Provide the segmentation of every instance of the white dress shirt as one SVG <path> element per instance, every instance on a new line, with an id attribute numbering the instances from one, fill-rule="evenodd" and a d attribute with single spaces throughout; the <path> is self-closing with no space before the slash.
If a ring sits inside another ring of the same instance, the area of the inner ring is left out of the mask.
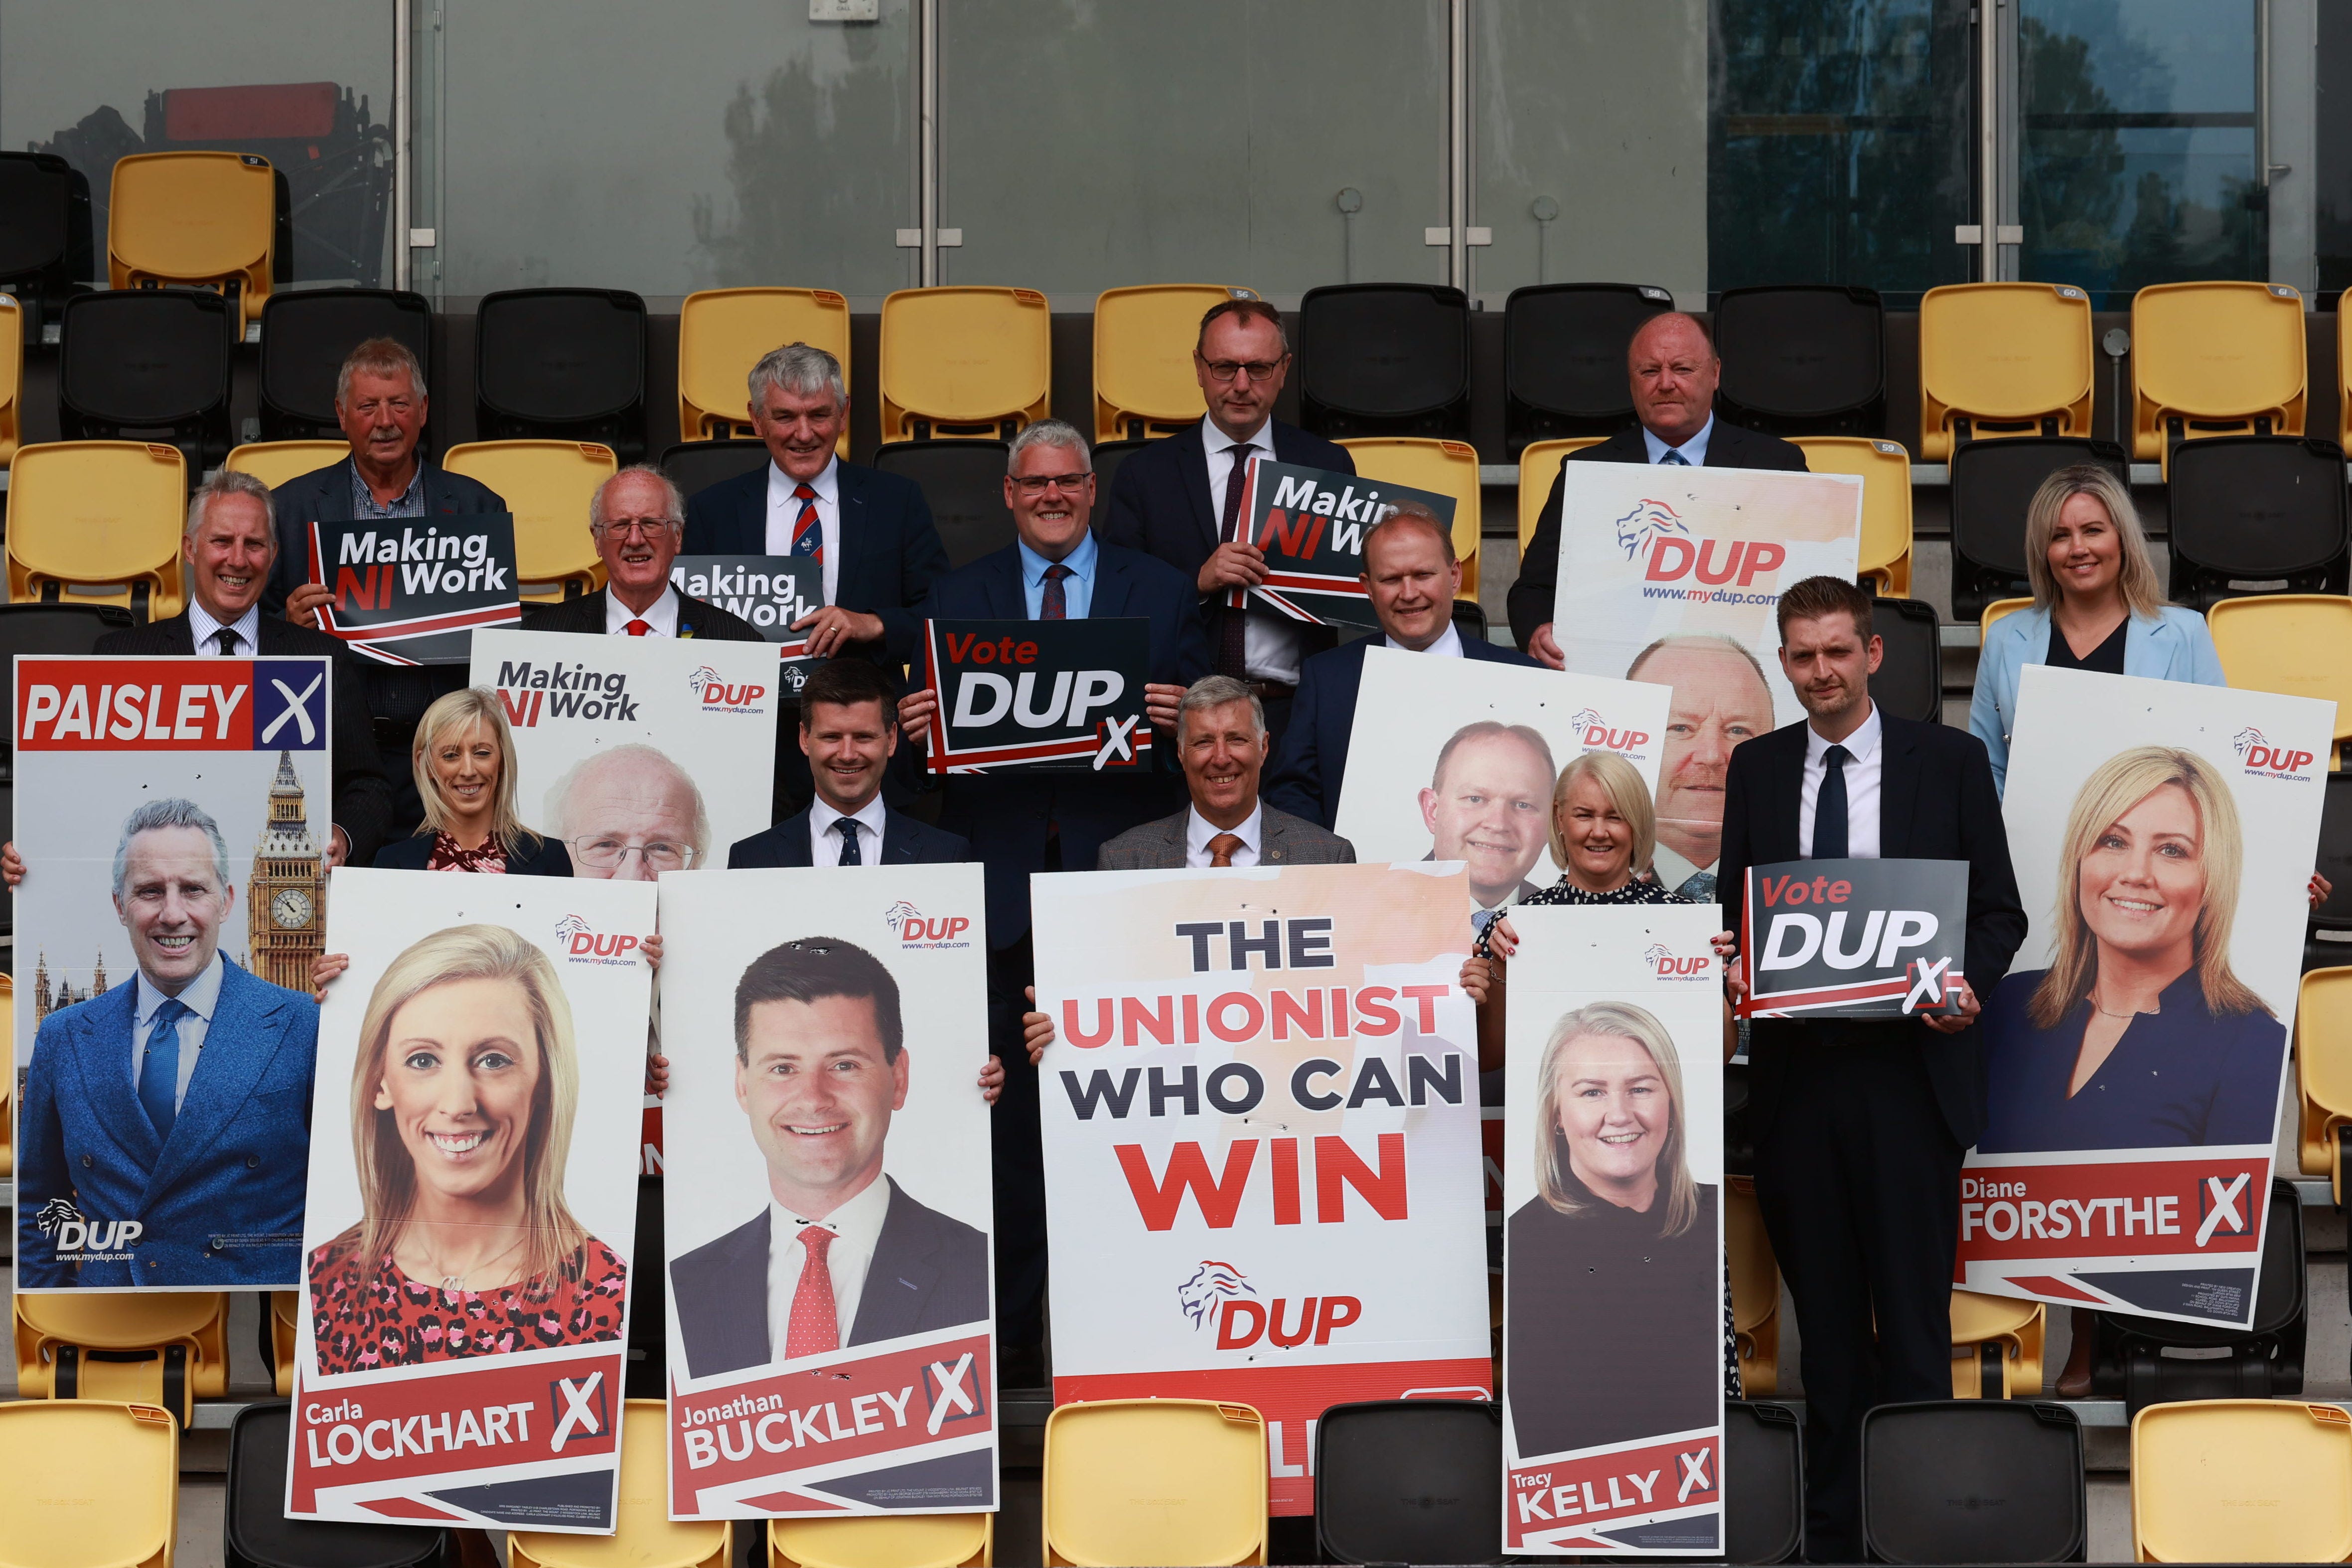
<path id="1" fill-rule="evenodd" d="M 235 622 L 224 623 L 216 620 L 194 595 L 190 595 L 187 607 L 196 656 L 231 656 L 249 658 L 258 654 L 257 635 L 260 613 L 257 603 Z M 233 654 L 224 654 L 217 643 L 217 633 L 226 627 L 236 633 L 238 643 Z"/>
<path id="2" fill-rule="evenodd" d="M 1679 452 L 1690 466 L 1704 466 L 1715 419 L 1711 413 L 1708 419 L 1699 431 L 1678 447 L 1672 447 L 1644 426 L 1641 428 L 1650 465 L 1662 464 L 1665 455 L 1669 450 Z"/>
<path id="3" fill-rule="evenodd" d="M 216 950 L 206 967 L 180 992 L 176 999 L 193 1010 L 193 1016 L 182 1016 L 177 1025 L 178 1048 L 174 1110 L 183 1105 L 217 1003 L 223 978 L 223 961 Z M 135 1095 L 147 1040 L 157 1012 L 168 998 L 152 985 L 143 971 L 137 972 L 134 1020 L 131 1055 L 131 1085 Z"/>
<path id="4" fill-rule="evenodd" d="M 1852 755 L 1843 767 L 1848 802 L 1848 859 L 1881 859 L 1880 809 L 1883 750 L 1883 724 L 1874 702 L 1867 718 L 1841 743 Z M 1826 752 L 1831 743 L 1809 727 L 1800 799 L 1799 852 L 1802 858 L 1811 858 L 1817 800 L 1827 771 Z"/>
<path id="5" fill-rule="evenodd" d="M 1263 841 L 1264 810 L 1262 804 L 1255 807 L 1247 819 L 1234 829 L 1221 829 L 1206 821 L 1195 807 L 1188 808 L 1186 866 L 1190 868 L 1209 868 L 1213 858 L 1209 841 L 1222 833 L 1231 832 L 1241 841 L 1230 858 L 1230 866 L 1236 869 L 1258 866 Z"/>
<path id="6" fill-rule="evenodd" d="M 845 836 L 838 825 L 846 819 L 820 797 L 812 800 L 809 809 L 812 862 L 814 866 L 838 866 Z M 886 805 L 878 791 L 861 810 L 848 815 L 860 825 L 859 839 L 860 864 L 872 865 L 880 862 L 886 816 Z"/>
<path id="7" fill-rule="evenodd" d="M 1714 862 L 1703 867 L 1696 864 L 1661 842 L 1654 845 L 1653 869 L 1658 883 L 1672 891 L 1680 891 L 1683 884 L 1693 875 L 1702 872 L 1712 873 L 1715 869 Z"/>
<path id="8" fill-rule="evenodd" d="M 629 609 L 608 590 L 606 593 L 607 610 L 606 631 L 607 635 L 625 635 L 631 621 L 643 619 L 651 630 L 644 634 L 673 638 L 677 637 L 680 607 L 679 596 L 674 587 L 666 586 L 660 597 L 641 614 Z"/>
<path id="9" fill-rule="evenodd" d="M 1433 656 L 1460 658 L 1466 657 L 1457 628 L 1450 620 L 1434 642 L 1420 652 Z M 1384 636 L 1381 643 L 1387 647 L 1411 652 L 1392 638 Z"/>
<path id="10" fill-rule="evenodd" d="M 838 477 L 838 456 L 829 459 L 824 470 L 808 483 L 814 494 L 822 542 L 823 601 L 828 606 L 836 602 L 842 544 Z M 802 505 L 793 495 L 799 482 L 788 476 L 772 459 L 769 468 L 766 527 L 766 554 L 787 557 L 791 552 L 793 530 Z"/>
<path id="11" fill-rule="evenodd" d="M 840 1345 L 848 1345 L 864 1285 L 886 1218 L 889 1200 L 889 1183 L 878 1175 L 866 1188 L 820 1222 L 808 1221 L 771 1199 L 771 1238 L 767 1281 L 771 1364 L 783 1362 L 793 1304 L 807 1254 L 796 1239 L 806 1226 L 814 1222 L 835 1232 L 836 1239 L 827 1249 L 826 1263 L 835 1299 Z"/>
<path id="12" fill-rule="evenodd" d="M 1296 685 L 1299 681 L 1307 634 L 1297 622 L 1252 601 L 1244 610 L 1244 666 L 1247 678 Z M 1229 449 L 1236 444 L 1205 414 L 1202 425 L 1213 518 L 1222 524 L 1227 485 L 1247 478 Z M 1252 455 L 1275 459 L 1271 417 L 1244 444 Z"/>

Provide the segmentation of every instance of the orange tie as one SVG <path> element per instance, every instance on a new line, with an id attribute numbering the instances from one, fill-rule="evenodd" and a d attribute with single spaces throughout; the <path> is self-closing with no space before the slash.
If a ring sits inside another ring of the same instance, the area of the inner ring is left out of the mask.
<path id="1" fill-rule="evenodd" d="M 628 635 L 641 637 L 650 634 L 653 630 L 649 622 L 642 619 L 633 619 L 626 623 L 625 630 Z"/>
<path id="2" fill-rule="evenodd" d="M 835 1233 L 812 1223 L 802 1227 L 799 1239 L 806 1253 L 788 1319 L 785 1354 L 787 1360 L 830 1352 L 840 1348 L 837 1312 L 826 1256 Z"/>
<path id="3" fill-rule="evenodd" d="M 1244 841 L 1238 835 L 1229 832 L 1221 832 L 1212 838 L 1207 846 L 1212 853 L 1211 867 L 1231 868 L 1233 853 L 1243 846 Z"/>

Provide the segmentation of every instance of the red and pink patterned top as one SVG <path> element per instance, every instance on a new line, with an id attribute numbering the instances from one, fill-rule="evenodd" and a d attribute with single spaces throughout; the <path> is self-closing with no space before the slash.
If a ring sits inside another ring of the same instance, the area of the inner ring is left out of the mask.
<path id="1" fill-rule="evenodd" d="M 555 1272 L 551 1290 L 531 1295 L 522 1283 L 479 1292 L 445 1290 L 411 1280 L 387 1253 L 364 1278 L 354 1252 L 335 1258 L 332 1244 L 312 1253 L 309 1270 L 319 1373 L 334 1375 L 621 1339 L 626 1265 L 593 1236 Z"/>

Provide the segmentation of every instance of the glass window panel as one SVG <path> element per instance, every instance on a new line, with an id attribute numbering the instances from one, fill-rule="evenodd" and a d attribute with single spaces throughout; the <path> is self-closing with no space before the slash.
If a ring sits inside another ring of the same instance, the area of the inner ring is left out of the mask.
<path id="1" fill-rule="evenodd" d="M 294 228 L 290 272 L 295 282 L 387 284 L 392 172 L 393 8 L 388 2 L 323 7 L 302 0 L 241 0 L 230 16 L 151 0 L 9 0 L 0 7 L 0 146 L 60 153 L 88 176 L 91 187 L 94 260 L 104 270 L 110 178 L 117 158 L 147 151 L 215 150 L 260 154 L 286 175 Z"/>
<path id="2" fill-rule="evenodd" d="M 2352 286 L 2352 5 L 2335 3 L 2318 6 L 2315 122 L 2316 159 L 2315 224 L 2318 289 L 2337 292 Z"/>

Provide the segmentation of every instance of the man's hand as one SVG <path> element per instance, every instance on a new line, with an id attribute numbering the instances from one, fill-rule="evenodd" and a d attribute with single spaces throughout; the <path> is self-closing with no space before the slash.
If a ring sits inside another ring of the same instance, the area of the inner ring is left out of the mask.
<path id="1" fill-rule="evenodd" d="M 1564 669 L 1564 654 L 1554 636 L 1553 623 L 1548 622 L 1535 630 L 1524 651 L 1546 666 L 1555 670 Z"/>
<path id="2" fill-rule="evenodd" d="M 1148 683 L 1145 687 L 1146 706 L 1149 721 L 1154 728 L 1172 731 L 1177 726 L 1181 704 L 1187 688 L 1181 685 L 1160 683 Z"/>
<path id="3" fill-rule="evenodd" d="M 899 700 L 898 706 L 898 722 L 908 741 L 927 755 L 929 751 L 930 721 L 938 707 L 938 695 L 929 689 L 922 688 L 909 692 Z"/>
<path id="4" fill-rule="evenodd" d="M 331 869 L 341 866 L 348 862 L 351 846 L 349 836 L 338 824 L 332 828 L 330 840 L 323 856 L 326 865 Z"/>
<path id="5" fill-rule="evenodd" d="M 1923 1019 L 1928 1028 L 1945 1035 L 1956 1034 L 1970 1026 L 1980 1013 L 1980 1005 L 1971 988 L 1963 978 L 1946 987 L 1945 996 L 1956 1003 L 1959 1009 L 1956 1014 L 1929 1016 Z"/>
<path id="6" fill-rule="evenodd" d="M 662 937 L 656 933 L 640 938 L 640 947 L 651 970 L 657 973 L 661 962 L 663 948 Z"/>
<path id="7" fill-rule="evenodd" d="M 1204 597 L 1221 589 L 1255 587 L 1265 578 L 1265 551 L 1255 545 L 1241 541 L 1221 543 L 1203 563 L 1196 578 L 1198 590 Z"/>
<path id="8" fill-rule="evenodd" d="M 19 886 L 25 877 L 25 865 L 12 840 L 11 841 L 0 845 L 0 882 L 12 890 Z"/>
<path id="9" fill-rule="evenodd" d="M 295 624 L 316 629 L 319 625 L 319 609 L 332 598 L 331 591 L 323 584 L 305 583 L 295 588 L 289 594 L 284 618 Z"/>
<path id="10" fill-rule="evenodd" d="M 807 631 L 810 654 L 830 658 L 851 643 L 878 642 L 885 636 L 885 626 L 877 615 L 855 612 L 837 606 L 827 606 L 811 612 L 792 622 L 791 631 Z"/>
<path id="11" fill-rule="evenodd" d="M 1050 1015 L 1038 1011 L 1031 1011 L 1024 1014 L 1023 1019 L 1025 1050 L 1032 1067 L 1040 1065 L 1045 1050 L 1055 1042 L 1056 1032 Z M 1024 996 L 1034 1005 L 1035 1001 L 1035 988 L 1024 988 Z"/>
<path id="12" fill-rule="evenodd" d="M 2332 894 L 2332 882 L 2315 869 L 2305 890 L 2310 909 L 2315 914 L 2326 903 Z M 0 861 L 0 873 L 5 873 L 5 861 Z"/>
<path id="13" fill-rule="evenodd" d="M 1000 1097 L 1004 1081 L 1004 1069 L 1001 1060 L 992 1054 L 988 1057 L 979 1075 L 978 1082 L 985 1103 L 992 1107 Z"/>
<path id="14" fill-rule="evenodd" d="M 644 1092 L 658 1099 L 666 1095 L 669 1076 L 669 1064 L 666 1054 L 655 1053 L 647 1056 Z"/>
<path id="15" fill-rule="evenodd" d="M 314 959 L 312 976 L 314 1001 L 322 1006 L 326 1002 L 328 984 L 349 967 L 351 958 L 345 954 L 322 954 Z"/>

